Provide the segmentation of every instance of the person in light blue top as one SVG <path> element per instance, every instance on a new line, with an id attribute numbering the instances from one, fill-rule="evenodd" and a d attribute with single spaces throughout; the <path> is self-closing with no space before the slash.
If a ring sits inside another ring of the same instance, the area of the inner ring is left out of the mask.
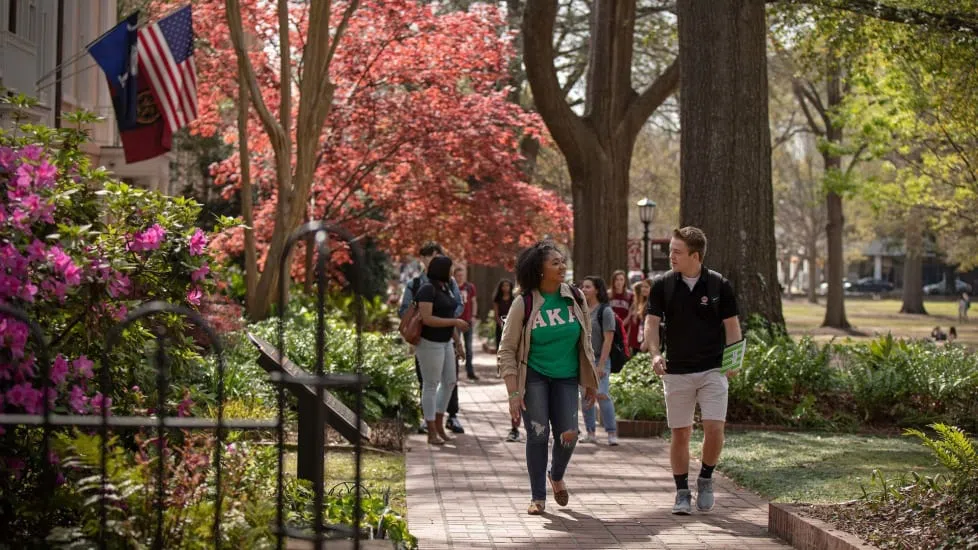
<path id="1" fill-rule="evenodd" d="M 602 422 L 608 436 L 608 444 L 613 447 L 618 445 L 614 403 L 609 393 L 611 368 L 610 355 L 616 324 L 616 315 L 609 303 L 608 287 L 603 279 L 597 276 L 589 276 L 583 280 L 580 287 L 587 301 L 592 328 L 591 333 L 592 346 L 598 380 L 597 402 L 600 409 Z M 596 415 L 594 407 L 584 408 L 584 417 L 587 434 L 581 442 L 587 443 L 596 443 Z"/>
<path id="2" fill-rule="evenodd" d="M 406 311 L 415 300 L 415 295 L 419 288 L 430 281 L 426 272 L 433 257 L 445 255 L 439 243 L 428 241 L 422 245 L 419 251 L 419 257 L 424 270 L 419 276 L 408 282 L 401 300 L 397 316 L 402 317 Z M 460 316 L 465 306 L 462 301 L 461 294 L 456 282 L 453 277 L 449 282 L 450 287 L 450 291 L 456 302 L 456 307 L 455 316 Z"/>

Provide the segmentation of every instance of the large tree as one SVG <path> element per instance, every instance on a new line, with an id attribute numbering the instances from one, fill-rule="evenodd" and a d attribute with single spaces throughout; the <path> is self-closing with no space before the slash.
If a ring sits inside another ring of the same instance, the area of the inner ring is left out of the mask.
<path id="1" fill-rule="evenodd" d="M 480 263 L 510 262 L 518 250 L 547 232 L 558 239 L 570 234 L 570 208 L 561 198 L 526 183 L 519 141 L 526 136 L 539 138 L 544 129 L 540 118 L 508 100 L 511 91 L 498 83 L 506 81 L 513 48 L 507 36 L 499 31 L 506 15 L 500 10 L 483 6 L 464 12 L 437 13 L 434 7 L 412 1 L 376 2 L 367 0 L 349 20 L 345 36 L 330 66 L 336 97 L 323 132 L 312 139 L 317 142 L 312 181 L 304 202 L 305 215 L 343 225 L 356 235 L 370 235 L 382 250 L 393 255 L 414 254 L 420 241 L 438 239 L 454 256 Z M 260 199 L 254 211 L 254 227 L 259 265 L 271 262 L 280 193 L 275 184 L 277 176 L 275 148 L 262 130 L 262 120 L 249 120 L 250 163 L 237 154 L 214 167 L 217 182 L 229 194 L 236 191 L 244 168 L 250 166 Z M 245 228 L 238 228 L 217 238 L 214 245 L 224 252 L 238 255 L 244 247 Z M 215 72 L 208 76 L 209 86 L 233 89 L 233 76 Z M 276 101 L 277 80 L 271 78 L 259 88 L 269 101 Z M 297 255 L 292 264 L 292 276 L 302 278 L 308 265 Z M 231 140 L 241 134 L 224 128 Z"/>
<path id="2" fill-rule="evenodd" d="M 681 223 L 702 227 L 708 236 L 707 265 L 727 276 L 735 286 L 743 316 L 759 314 L 776 323 L 783 324 L 780 293 L 778 288 L 771 166 L 771 145 L 768 114 L 765 9 L 763 0 L 691 0 L 678 3 L 680 56 L 683 68 L 680 81 L 681 115 Z"/>
<path id="3" fill-rule="evenodd" d="M 673 62 L 640 93 L 633 86 L 633 66 L 636 12 L 636 0 L 594 0 L 591 4 L 584 112 L 578 115 L 566 100 L 566 90 L 562 88 L 555 65 L 554 32 L 558 9 L 558 0 L 527 0 L 522 27 L 526 74 L 536 106 L 556 144 L 566 159 L 571 180 L 574 211 L 574 234 L 573 253 L 574 269 L 577 274 L 605 273 L 626 266 L 627 260 L 629 173 L 635 140 L 641 128 L 658 107 L 672 94 L 678 84 L 679 70 L 678 60 Z"/>

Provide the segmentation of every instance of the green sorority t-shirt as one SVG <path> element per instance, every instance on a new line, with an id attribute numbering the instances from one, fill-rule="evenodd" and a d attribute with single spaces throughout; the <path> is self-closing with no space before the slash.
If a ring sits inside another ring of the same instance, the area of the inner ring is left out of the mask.
<path id="1" fill-rule="evenodd" d="M 577 378 L 579 374 L 579 366 L 578 343 L 582 330 L 573 311 L 573 298 L 563 297 L 559 292 L 543 295 L 544 301 L 536 318 L 530 320 L 531 328 L 531 337 L 528 361 L 528 366 L 540 374 L 553 378 Z"/>

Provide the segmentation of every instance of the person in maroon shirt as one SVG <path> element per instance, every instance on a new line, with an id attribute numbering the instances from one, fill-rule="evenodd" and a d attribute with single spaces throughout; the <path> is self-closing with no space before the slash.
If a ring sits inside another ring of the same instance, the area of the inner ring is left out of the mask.
<path id="1" fill-rule="evenodd" d="M 633 303 L 628 316 L 624 321 L 624 328 L 628 336 L 628 344 L 631 349 L 633 356 L 641 350 L 644 339 L 644 318 L 651 287 L 649 280 L 640 280 L 633 285 Z"/>
<path id="2" fill-rule="evenodd" d="M 621 270 L 616 270 L 611 277 L 611 290 L 609 298 L 609 304 L 616 315 L 624 322 L 628 318 L 634 298 L 631 291 L 627 287 L 627 277 L 625 272 Z"/>

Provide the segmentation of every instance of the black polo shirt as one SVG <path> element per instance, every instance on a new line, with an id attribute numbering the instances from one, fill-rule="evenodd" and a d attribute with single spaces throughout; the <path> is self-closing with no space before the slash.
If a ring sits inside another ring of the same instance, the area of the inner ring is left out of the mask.
<path id="1" fill-rule="evenodd" d="M 738 315 L 735 293 L 729 281 L 724 277 L 720 286 L 719 306 L 715 309 L 709 302 L 707 283 L 708 272 L 705 266 L 691 291 L 679 272 L 667 276 L 676 278 L 673 295 L 667 309 L 665 302 L 665 277 L 660 277 L 654 281 L 645 313 L 666 319 L 666 350 L 667 372 L 671 374 L 686 374 L 705 371 L 720 367 L 726 342 L 722 320 Z"/>

